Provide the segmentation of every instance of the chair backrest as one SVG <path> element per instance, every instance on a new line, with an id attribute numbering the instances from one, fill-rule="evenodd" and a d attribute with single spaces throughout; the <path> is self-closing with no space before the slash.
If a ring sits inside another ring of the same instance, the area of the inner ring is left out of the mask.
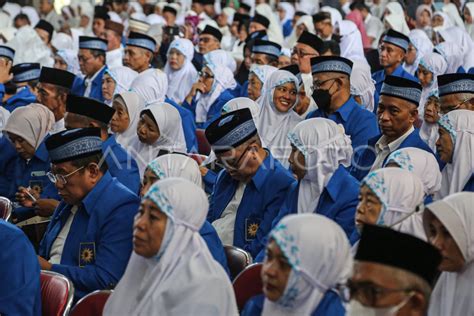
<path id="1" fill-rule="evenodd" d="M 85 296 L 79 300 L 72 310 L 69 316 L 100 316 L 103 314 L 103 310 L 108 299 L 112 292 L 111 290 L 97 290 Z"/>
<path id="2" fill-rule="evenodd" d="M 252 263 L 252 259 L 251 255 L 247 252 L 235 246 L 225 245 L 224 248 L 231 277 L 232 280 L 248 266 Z"/>
<path id="3" fill-rule="evenodd" d="M 0 196 L 0 219 L 2 219 L 6 221 L 8 221 L 11 215 L 13 207 L 13 205 L 12 203 L 8 198 Z"/>
<path id="4" fill-rule="evenodd" d="M 247 301 L 251 298 L 255 296 L 263 293 L 263 286 L 260 275 L 262 267 L 262 263 L 256 263 L 249 266 L 238 275 L 233 282 L 233 286 L 236 297 L 237 304 L 240 311 L 243 309 Z"/>
<path id="5" fill-rule="evenodd" d="M 41 270 L 41 287 L 42 309 L 42 316 L 57 316 L 68 315 L 70 309 L 72 305 L 74 294 L 74 288 L 72 282 L 64 276 L 55 272 Z"/>
<path id="6" fill-rule="evenodd" d="M 199 166 L 208 158 L 206 157 L 208 156 L 199 154 L 191 153 L 187 153 L 188 157 L 192 158 Z"/>
<path id="7" fill-rule="evenodd" d="M 208 141 L 205 135 L 205 130 L 203 129 L 196 129 L 196 136 L 198 144 L 198 152 L 201 154 L 205 155 L 209 155 L 211 151 L 211 146 Z"/>

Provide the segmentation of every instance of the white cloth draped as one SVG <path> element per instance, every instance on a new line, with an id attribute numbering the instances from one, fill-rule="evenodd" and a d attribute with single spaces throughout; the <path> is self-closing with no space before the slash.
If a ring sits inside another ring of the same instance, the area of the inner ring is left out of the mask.
<path id="1" fill-rule="evenodd" d="M 269 40 L 279 44 L 283 44 L 284 39 L 282 29 L 280 25 L 279 19 L 275 12 L 269 4 L 265 3 L 261 3 L 255 7 L 255 11 L 261 15 L 265 16 L 271 22 L 267 30 L 267 34 L 269 38 Z"/>
<path id="2" fill-rule="evenodd" d="M 451 42 L 443 42 L 435 46 L 435 50 L 441 54 L 445 60 L 447 64 L 447 69 L 445 73 L 457 73 L 459 67 L 463 66 L 463 61 L 464 57 L 462 53 L 461 48 L 457 43 Z"/>
<path id="3" fill-rule="evenodd" d="M 461 49 L 461 53 L 463 57 L 462 64 L 465 70 L 467 71 L 474 66 L 474 53 L 473 55 L 474 47 L 474 43 L 470 37 L 465 30 L 458 27 L 452 27 L 445 29 L 438 32 L 443 38 L 443 39 L 450 44 L 454 43 L 458 45 Z"/>
<path id="4" fill-rule="evenodd" d="M 222 65 L 230 69 L 232 73 L 235 73 L 237 66 L 235 59 L 233 57 L 231 52 L 222 49 L 219 49 L 209 52 L 203 56 L 204 60 L 204 65 L 211 64 L 218 65 Z"/>
<path id="5" fill-rule="evenodd" d="M 124 132 L 115 134 L 116 141 L 123 147 L 128 150 L 131 148 L 131 144 L 137 140 L 137 127 L 139 119 L 140 109 L 144 108 L 144 101 L 137 93 L 129 91 L 125 91 L 115 95 L 113 100 L 123 105 L 127 110 L 129 118 L 129 125 Z"/>
<path id="6" fill-rule="evenodd" d="M 67 71 L 68 71 L 81 78 L 83 77 L 83 75 L 80 69 L 79 63 L 77 55 L 77 51 L 76 51 L 72 49 L 67 49 L 65 50 L 58 50 L 57 54 L 67 65 Z"/>
<path id="7" fill-rule="evenodd" d="M 135 92 L 139 94 L 144 100 L 146 105 L 156 102 L 163 102 L 168 88 L 168 80 L 166 74 L 162 71 L 158 69 L 150 68 L 140 73 L 133 81 L 131 85 L 130 90 Z"/>
<path id="8" fill-rule="evenodd" d="M 108 69 L 105 71 L 111 76 L 115 83 L 114 95 L 124 92 L 129 91 L 132 83 L 138 75 L 138 73 L 128 67 L 122 66 Z"/>
<path id="9" fill-rule="evenodd" d="M 414 76 L 417 69 L 421 59 L 423 56 L 432 52 L 434 47 L 431 41 L 423 30 L 415 29 L 410 32 L 408 36 L 411 44 L 415 47 L 416 51 L 416 58 L 412 65 L 409 65 L 405 62 L 403 65 L 404 69 Z"/>
<path id="10" fill-rule="evenodd" d="M 351 95 L 356 96 L 360 96 L 362 101 L 362 106 L 371 112 L 374 110 L 374 106 L 375 82 L 371 76 L 371 69 L 369 64 L 365 61 L 355 60 L 353 63 L 352 71 L 350 77 L 351 91 Z"/>
<path id="11" fill-rule="evenodd" d="M 339 33 L 341 37 L 340 46 L 341 52 L 341 56 L 351 60 L 352 61 L 358 60 L 362 61 L 366 61 L 361 35 L 355 23 L 348 20 L 344 20 L 339 22 Z"/>
<path id="12" fill-rule="evenodd" d="M 190 181 L 200 187 L 202 187 L 202 177 L 197 162 L 193 159 L 185 155 L 179 154 L 166 154 L 154 159 L 148 164 L 147 168 L 151 169 L 160 180 L 173 177 L 178 178 L 182 178 Z"/>
<path id="13" fill-rule="evenodd" d="M 316 34 L 312 18 L 312 16 L 308 15 L 304 15 L 299 18 L 294 27 L 289 37 L 287 37 L 285 46 L 289 48 L 293 48 L 297 41 L 299 37 L 297 33 L 298 26 L 303 24 L 308 32 L 312 34 Z"/>
<path id="14" fill-rule="evenodd" d="M 457 27 L 459 27 L 464 30 L 464 24 L 462 19 L 460 15 L 458 9 L 454 3 L 448 3 L 443 6 L 442 11 L 447 14 Z"/>
<path id="15" fill-rule="evenodd" d="M 465 23 L 465 28 L 468 33 L 473 41 L 474 41 L 474 23 L 468 24 L 469 23 Z M 474 3 L 470 2 L 465 4 L 465 8 L 466 8 L 469 10 L 471 17 L 474 17 Z"/>

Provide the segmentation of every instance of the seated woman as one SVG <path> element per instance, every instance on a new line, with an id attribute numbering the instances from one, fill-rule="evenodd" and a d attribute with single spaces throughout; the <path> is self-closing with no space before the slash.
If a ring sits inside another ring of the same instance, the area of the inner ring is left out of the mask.
<path id="1" fill-rule="evenodd" d="M 161 154 L 175 152 L 186 153 L 186 144 L 183 131 L 181 127 L 181 119 L 177 110 L 170 104 L 163 102 L 156 102 L 149 105 L 140 112 L 140 117 L 136 129 L 137 136 L 131 145 L 131 153 L 138 165 L 141 177 L 143 177 L 146 165 Z"/>
<path id="2" fill-rule="evenodd" d="M 398 168 L 382 168 L 368 174 L 361 182 L 359 198 L 355 220 L 356 229 L 350 239 L 352 245 L 358 242 L 364 224 L 387 226 L 401 232 L 413 235 L 426 241 L 426 237 L 423 230 L 422 215 L 416 212 L 423 203 L 424 195 L 424 186 L 420 179 L 412 172 Z"/>
<path id="3" fill-rule="evenodd" d="M 262 94 L 262 91 L 265 91 L 264 87 L 266 81 L 271 74 L 278 69 L 275 67 L 267 65 L 251 65 L 248 81 L 248 86 L 247 88 L 248 96 L 251 100 L 256 101 L 259 99 Z"/>
<path id="4" fill-rule="evenodd" d="M 109 69 L 107 69 L 104 74 L 102 80 L 102 92 L 104 99 L 104 103 L 111 105 L 113 100 L 114 95 L 122 92 L 129 91 L 132 82 L 138 75 L 138 73 L 128 67 L 122 66 Z"/>
<path id="5" fill-rule="evenodd" d="M 170 178 L 156 182 L 148 191 L 143 198 L 134 224 L 133 251 L 124 275 L 106 304 L 103 315 L 234 315 L 238 314 L 234 293 L 229 279 L 222 267 L 214 260 L 205 242 L 198 232 L 205 220 L 209 206 L 207 196 L 201 188 L 186 179 Z"/>
<path id="6" fill-rule="evenodd" d="M 72 94 L 82 89 L 81 87 L 82 81 L 84 76 L 81 71 L 80 68 L 77 51 L 70 49 L 63 50 L 59 50 L 54 57 L 54 68 L 68 71 L 76 76 L 71 91 Z"/>
<path id="7" fill-rule="evenodd" d="M 359 184 L 357 180 L 350 175 L 346 168 L 351 163 L 352 149 L 349 137 L 345 134 L 342 126 L 329 119 L 321 118 L 313 118 L 300 122 L 288 135 L 292 150 L 288 159 L 291 170 L 299 181 L 292 184 L 277 217 L 273 222 L 275 224 L 284 216 L 291 213 L 315 213 L 326 216 L 340 225 L 348 237 L 354 231 L 354 218 L 357 202 Z"/>
<path id="8" fill-rule="evenodd" d="M 430 96 L 437 95 L 438 86 L 437 77 L 438 76 L 446 73 L 447 68 L 447 64 L 445 60 L 441 55 L 437 53 L 432 52 L 423 56 L 420 60 L 417 71 L 417 75 L 421 85 L 423 89 L 420 101 L 419 110 L 419 116 L 423 119 L 424 108 Z"/>
<path id="9" fill-rule="evenodd" d="M 205 128 L 216 118 L 220 116 L 223 105 L 234 97 L 230 91 L 230 90 L 235 88 L 236 84 L 231 71 L 226 67 L 209 63 L 200 71 L 198 81 L 193 84 L 191 89 L 182 104 L 183 107 L 190 110 L 194 115 L 197 128 Z"/>
<path id="10" fill-rule="evenodd" d="M 17 201 L 24 207 L 15 208 L 15 216 L 19 221 L 34 216 L 34 212 L 35 200 L 41 198 L 57 198 L 57 191 L 47 178 L 46 173 L 51 169 L 49 155 L 44 144 L 44 140 L 55 121 L 53 113 L 47 108 L 40 104 L 34 103 L 27 106 L 19 108 L 12 112 L 5 126 L 4 131 L 11 144 L 5 143 L 5 147 L 13 146 L 17 153 L 11 162 L 3 165 L 6 170 L 1 170 L 0 174 L 10 180 L 10 189 L 8 198 L 12 200 L 16 197 Z M 9 148 L 3 148 L 2 159 L 6 159 L 9 155 L 7 153 Z"/>
<path id="11" fill-rule="evenodd" d="M 439 128 L 439 137 L 436 143 L 437 150 L 440 160 L 446 164 L 442 170 L 442 177 L 441 188 L 436 195 L 434 199 L 440 199 L 457 192 L 466 191 L 474 192 L 474 145 L 474 135 L 473 131 L 474 121 L 474 111 L 466 110 L 454 110 L 442 116 L 438 122 Z"/>
<path id="12" fill-rule="evenodd" d="M 202 187 L 201 173 L 197 164 L 193 159 L 181 154 L 167 154 L 156 158 L 147 165 L 143 179 L 140 195 L 143 197 L 152 185 L 156 182 L 163 179 L 173 177 L 186 179 L 196 184 L 197 186 Z M 211 253 L 216 261 L 220 263 L 228 273 L 228 268 L 227 261 L 223 246 L 218 236 L 216 231 L 210 223 L 206 220 L 199 232 L 205 241 Z"/>
<path id="13" fill-rule="evenodd" d="M 192 42 L 187 39 L 179 38 L 170 43 L 167 54 L 168 58 L 164 70 L 168 79 L 168 84 L 167 97 L 180 105 L 185 98 L 187 93 L 198 78 L 198 73 L 192 62 L 194 55 L 194 47 Z"/>
<path id="14" fill-rule="evenodd" d="M 390 154 L 385 163 L 384 167 L 397 167 L 409 171 L 418 176 L 418 177 L 422 182 L 424 187 L 425 197 L 424 203 L 426 204 L 432 202 L 433 195 L 441 188 L 441 178 L 442 178 L 438 163 L 436 159 L 432 154 L 418 148 L 410 147 L 405 148 L 399 149 Z"/>
<path id="15" fill-rule="evenodd" d="M 335 289 L 337 285 L 345 283 L 352 273 L 352 258 L 347 238 L 341 228 L 331 220 L 316 214 L 299 214 L 288 216 L 282 219 L 274 229 L 270 232 L 261 274 L 263 285 L 263 294 L 253 298 L 247 303 L 241 315 L 247 316 L 262 315 L 308 315 L 317 316 L 329 315 L 334 316 L 345 315 L 345 310 Z M 319 254 L 316 261 L 315 254 Z"/>
<path id="16" fill-rule="evenodd" d="M 423 122 L 420 128 L 419 134 L 421 138 L 430 148 L 434 152 L 436 152 L 436 142 L 439 136 L 438 131 L 438 125 L 437 123 L 440 117 L 440 101 L 438 95 L 429 96 L 424 105 Z M 422 106 L 420 102 L 420 107 Z"/>
<path id="17" fill-rule="evenodd" d="M 291 151 L 291 147 L 287 135 L 299 122 L 303 120 L 293 109 L 296 105 L 299 83 L 297 78 L 291 72 L 284 70 L 277 70 L 270 75 L 266 84 L 265 94 L 258 101 L 261 108 L 257 126 L 259 134 L 265 144 L 272 154 L 283 166 L 288 167 L 288 158 Z"/>
<path id="18" fill-rule="evenodd" d="M 423 222 L 428 241 L 441 251 L 443 256 L 439 268 L 442 272 L 435 286 L 431 296 L 428 315 L 433 316 L 456 315 L 471 315 L 474 309 L 474 302 L 472 298 L 472 289 L 474 270 L 474 214 L 473 209 L 474 193 L 468 192 L 461 192 L 449 196 L 426 206 L 423 216 Z"/>
<path id="19" fill-rule="evenodd" d="M 144 108 L 144 101 L 137 93 L 129 91 L 116 94 L 113 99 L 112 106 L 115 110 L 115 112 L 110 122 L 110 130 L 114 133 L 116 141 L 128 151 L 132 142 L 137 136 L 137 127 L 139 119 L 139 113 L 140 109 Z"/>

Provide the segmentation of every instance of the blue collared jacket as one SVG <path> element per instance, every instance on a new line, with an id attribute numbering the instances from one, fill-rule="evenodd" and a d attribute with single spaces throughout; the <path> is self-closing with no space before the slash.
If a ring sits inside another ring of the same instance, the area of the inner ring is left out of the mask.
<path id="1" fill-rule="evenodd" d="M 108 139 L 102 143 L 102 150 L 105 157 L 105 161 L 107 162 L 109 173 L 134 193 L 138 195 L 140 188 L 140 177 L 137 164 L 135 160 L 120 144 L 116 142 L 114 135 L 109 135 Z"/>
<path id="2" fill-rule="evenodd" d="M 350 169 L 350 173 L 357 179 L 360 181 L 368 174 L 372 166 L 375 161 L 376 157 L 375 145 L 382 135 L 382 134 L 369 140 L 367 148 L 354 154 L 355 160 Z M 421 149 L 433 154 L 432 150 L 429 147 L 419 136 L 419 130 L 415 129 L 400 145 L 397 149 L 400 149 L 409 147 L 413 147 Z"/>
<path id="3" fill-rule="evenodd" d="M 221 264 L 221 265 L 229 276 L 230 274 L 227 259 L 222 243 L 214 227 L 206 220 L 203 225 L 199 232 L 201 236 L 207 244 L 209 250 L 216 261 Z"/>
<path id="4" fill-rule="evenodd" d="M 127 265 L 132 248 L 133 220 L 139 206 L 139 197 L 106 172 L 92 190 L 86 195 L 76 213 L 65 242 L 60 264 L 53 264 L 51 270 L 62 274 L 69 278 L 74 283 L 76 300 L 95 290 L 113 288 L 121 278 Z M 49 261 L 52 245 L 65 223 L 70 213 L 72 206 L 62 201 L 56 209 L 45 234 L 40 244 L 39 255 Z"/>
<path id="5" fill-rule="evenodd" d="M 14 198 L 15 192 L 16 192 L 12 184 L 14 177 L 14 165 L 18 155 L 14 147 L 6 137 L 0 137 L 0 153 L 1 151 L 0 160 L 0 196 L 6 197 L 10 199 Z"/>
<path id="6" fill-rule="evenodd" d="M 234 229 L 234 240 L 233 245 L 249 252 L 254 258 L 264 246 L 264 239 L 270 231 L 273 220 L 277 215 L 289 186 L 295 181 L 287 169 L 285 169 L 269 152 L 262 164 L 246 186 L 244 192 L 242 199 L 237 211 Z M 235 180 L 224 170 L 221 170 L 216 181 L 211 199 L 210 207 L 207 220 L 211 223 L 220 218 L 223 212 L 233 197 L 239 182 Z"/>
<path id="7" fill-rule="evenodd" d="M 384 68 L 372 74 L 372 78 L 375 82 L 375 86 L 377 94 L 380 95 L 381 88 L 386 76 Z M 417 82 L 419 82 L 418 78 L 415 77 L 409 73 L 404 69 L 402 65 L 399 65 L 394 71 L 394 72 L 390 75 L 399 77 L 404 78 Z"/>
<path id="8" fill-rule="evenodd" d="M 379 134 L 379 130 L 376 116 L 369 111 L 363 108 L 356 102 L 352 96 L 338 109 L 338 110 L 328 116 L 328 115 L 319 109 L 312 112 L 308 116 L 308 118 L 322 117 L 330 119 L 339 124 L 343 125 L 346 134 L 350 136 L 353 149 L 357 148 L 358 146 L 365 145 L 369 139 L 378 135 Z"/>
<path id="9" fill-rule="evenodd" d="M 194 115 L 191 111 L 179 105 L 171 99 L 167 98 L 166 97 L 165 102 L 170 104 L 177 109 L 180 115 L 182 123 L 182 126 L 185 138 L 187 150 L 188 153 L 198 153 L 198 147 L 196 133 L 196 126 L 195 122 Z"/>
<path id="10" fill-rule="evenodd" d="M 11 112 L 17 108 L 20 107 L 25 106 L 36 101 L 36 97 L 30 90 L 28 86 L 24 86 L 26 87 L 21 88 L 18 92 L 7 100 L 3 105 L 9 112 Z M 0 93 L 2 98 L 3 98 L 4 92 L 4 86 L 2 83 L 0 86 Z"/>
<path id="11" fill-rule="evenodd" d="M 0 253 L 0 269 L 1 273 L 0 296 L 0 315 L 41 316 L 41 310 L 40 273 L 40 266 L 34 249 L 31 243 L 20 229 L 10 223 L 0 220 L 0 247 L 2 251 Z"/>
<path id="12" fill-rule="evenodd" d="M 105 72 L 107 71 L 108 67 L 105 65 L 99 72 L 99 73 L 91 83 L 91 87 L 90 94 L 88 97 L 96 99 L 102 102 L 104 102 L 104 98 L 102 92 L 102 79 Z M 82 96 L 84 96 L 86 90 L 85 79 L 82 79 L 78 77 L 76 77 L 79 82 L 78 83 L 74 82 L 73 89 L 71 93 L 75 95 Z"/>

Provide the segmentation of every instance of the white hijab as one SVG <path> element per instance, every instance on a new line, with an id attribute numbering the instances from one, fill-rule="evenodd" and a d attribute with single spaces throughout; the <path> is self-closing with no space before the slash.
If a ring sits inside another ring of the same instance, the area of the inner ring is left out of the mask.
<path id="1" fill-rule="evenodd" d="M 130 90 L 135 92 L 139 94 L 144 100 L 146 105 L 157 102 L 164 102 L 166 93 L 168 88 L 168 80 L 166 75 L 163 71 L 154 68 L 150 68 L 138 74 L 138 75 L 133 81 L 131 85 Z"/>
<path id="2" fill-rule="evenodd" d="M 462 192 L 453 194 L 440 201 L 427 205 L 427 208 L 440 220 L 454 240 L 461 252 L 465 260 L 465 265 L 461 272 L 442 272 L 431 295 L 428 315 L 433 316 L 458 315 L 472 315 L 474 308 L 474 302 L 472 297 L 474 274 L 474 214 L 473 210 L 474 198 L 474 193 L 470 192 Z M 427 222 L 425 223 L 426 231 L 428 232 Z"/>
<path id="3" fill-rule="evenodd" d="M 439 165 L 434 155 L 422 149 L 411 147 L 399 149 L 390 154 L 386 161 L 385 166 L 390 163 L 396 163 L 401 169 L 409 171 L 417 175 L 424 185 L 424 189 L 425 195 L 432 195 L 439 191 L 441 184 L 441 173 L 439 170 Z"/>
<path id="4" fill-rule="evenodd" d="M 154 144 L 150 145 L 143 143 L 136 137 L 131 145 L 132 149 L 132 153 L 138 165 L 141 177 L 143 176 L 145 169 L 149 162 L 156 158 L 161 150 L 166 150 L 172 152 L 186 153 L 186 144 L 182 127 L 182 122 L 178 110 L 168 103 L 162 102 L 155 102 L 148 105 L 142 110 L 149 110 L 153 116 L 157 124 L 159 130 L 160 136 Z M 143 111 L 139 113 L 142 115 Z"/>
<path id="5" fill-rule="evenodd" d="M 435 16 L 439 16 L 443 18 L 443 25 L 434 28 L 434 30 L 440 31 L 438 30 L 444 29 L 449 27 L 454 26 L 454 24 L 451 18 L 445 13 L 441 11 L 437 11 L 433 13 L 433 15 L 432 20 Z"/>
<path id="6" fill-rule="evenodd" d="M 198 164 L 195 160 L 185 155 L 181 154 L 174 154 L 172 153 L 170 154 L 163 155 L 151 161 L 147 166 L 160 180 L 173 177 L 178 178 L 182 178 L 190 181 L 200 187 L 202 187 L 202 178 Z"/>
<path id="7" fill-rule="evenodd" d="M 293 18 L 295 13 L 295 9 L 293 5 L 291 3 L 285 2 L 280 2 L 277 6 L 285 11 L 285 15 L 283 19 L 279 21 L 282 27 L 287 21 L 291 21 Z"/>
<path id="8" fill-rule="evenodd" d="M 452 27 L 445 29 L 438 32 L 443 38 L 443 39 L 450 44 L 455 43 L 461 48 L 461 53 L 463 57 L 462 64 L 466 71 L 467 71 L 474 66 L 474 53 L 473 55 L 474 47 L 474 43 L 470 37 L 465 30 L 458 27 Z"/>
<path id="9" fill-rule="evenodd" d="M 457 27 L 459 27 L 464 30 L 464 24 L 462 19 L 459 13 L 458 9 L 454 3 L 448 3 L 443 6 L 442 11 L 447 14 Z"/>
<path id="10" fill-rule="evenodd" d="M 443 42 L 435 46 L 435 50 L 441 54 L 445 60 L 447 64 L 447 69 L 445 73 L 456 73 L 459 67 L 463 66 L 463 62 L 464 58 L 460 47 L 457 43 L 451 42 Z"/>
<path id="11" fill-rule="evenodd" d="M 299 18 L 294 27 L 289 37 L 287 37 L 286 42 L 286 47 L 293 48 L 297 41 L 299 37 L 297 34 L 297 29 L 299 25 L 304 24 L 308 32 L 312 34 L 316 34 L 312 18 L 312 16 L 308 15 L 304 15 Z"/>
<path id="12" fill-rule="evenodd" d="M 115 82 L 115 86 L 114 95 L 124 92 L 129 91 L 132 83 L 134 79 L 138 76 L 138 73 L 130 68 L 125 66 L 120 66 L 112 68 L 105 70 L 112 78 Z M 108 102 L 111 103 L 111 100 Z"/>
<path id="13" fill-rule="evenodd" d="M 365 61 L 355 60 L 353 63 L 352 71 L 350 77 L 351 91 L 351 95 L 356 96 L 360 96 L 363 103 L 362 106 L 371 112 L 374 110 L 374 104 L 375 82 L 372 78 L 370 65 Z"/>
<path id="14" fill-rule="evenodd" d="M 365 185 L 375 194 L 382 204 L 382 208 L 377 221 L 376 225 L 391 227 L 395 230 L 412 235 L 421 239 L 426 240 L 426 236 L 423 228 L 422 213 L 414 213 L 423 203 L 425 194 L 424 185 L 418 176 L 411 172 L 400 168 L 381 168 L 369 173 L 361 182 L 361 186 Z"/>
<path id="15" fill-rule="evenodd" d="M 351 21 L 347 20 L 339 21 L 339 33 L 341 37 L 340 46 L 341 52 L 341 56 L 351 60 L 352 61 L 358 60 L 362 61 L 366 61 L 361 35 L 355 23 Z"/>
<path id="16" fill-rule="evenodd" d="M 120 281 L 114 292 L 108 300 L 104 309 L 104 315 L 238 315 L 235 297 L 229 278 L 223 269 L 213 258 L 199 232 L 206 218 L 209 205 L 207 197 L 201 188 L 188 180 L 176 178 L 168 178 L 155 183 L 146 194 L 144 198 L 152 201 L 168 218 L 164 235 L 159 252 L 153 258 L 145 258 L 133 252 L 124 275 Z"/>
<path id="17" fill-rule="evenodd" d="M 438 122 L 439 126 L 447 130 L 451 137 L 454 149 L 453 148 L 452 162 L 446 164 L 442 171 L 442 181 L 441 188 L 436 197 L 443 198 L 451 194 L 462 191 L 468 181 L 472 175 L 474 171 L 474 112 L 469 110 L 454 110 L 442 116 Z"/>
<path id="18" fill-rule="evenodd" d="M 261 92 L 265 91 L 267 81 L 271 74 L 275 72 L 278 68 L 268 65 L 262 65 L 252 64 L 252 65 L 250 69 L 250 74 L 254 74 L 259 79 L 262 84 Z M 261 96 L 262 98 L 262 92 L 261 94 L 260 98 Z M 257 101 L 258 103 L 258 98 Z"/>
<path id="19" fill-rule="evenodd" d="M 68 71 L 81 78 L 83 77 L 83 75 L 80 69 L 79 63 L 77 55 L 77 51 L 76 51 L 72 49 L 67 49 L 65 50 L 58 50 L 57 54 L 67 65 L 67 71 Z"/>
<path id="20" fill-rule="evenodd" d="M 137 127 L 139 119 L 140 109 L 144 108 L 144 101 L 137 93 L 129 91 L 115 94 L 113 101 L 118 102 L 124 106 L 127 110 L 129 118 L 129 125 L 125 131 L 121 133 L 116 133 L 115 136 L 117 142 L 122 145 L 125 149 L 130 150 L 131 144 L 137 140 Z"/>
<path id="21" fill-rule="evenodd" d="M 350 139 L 345 133 L 343 126 L 325 118 L 311 118 L 303 121 L 299 123 L 288 133 L 288 137 L 292 145 L 296 147 L 304 156 L 306 173 L 303 179 L 300 180 L 298 195 L 298 213 L 311 213 L 315 212 L 321 194 L 335 172 L 341 166 L 349 167 L 351 163 L 351 157 L 353 152 Z"/>
<path id="22" fill-rule="evenodd" d="M 331 23 L 333 27 L 336 27 L 343 19 L 341 13 L 336 9 L 332 7 L 328 6 L 323 6 L 321 9 L 321 11 L 330 13 L 331 17 Z"/>
<path id="23" fill-rule="evenodd" d="M 419 65 L 421 65 L 425 68 L 432 73 L 433 78 L 431 84 L 427 87 L 423 87 L 422 93 L 419 105 L 419 112 L 422 113 L 424 112 L 424 107 L 428 98 L 433 95 L 438 95 L 438 89 L 437 76 L 444 74 L 447 72 L 448 65 L 442 55 L 437 53 L 431 52 L 424 55 L 420 60 Z"/>
<path id="24" fill-rule="evenodd" d="M 207 53 L 203 56 L 204 60 L 204 65 L 207 66 L 207 64 L 222 65 L 230 69 L 232 73 L 235 73 L 237 66 L 236 62 L 231 53 L 225 50 L 221 49 L 217 49 Z"/>
<path id="25" fill-rule="evenodd" d="M 269 4 L 265 3 L 260 3 L 255 8 L 255 12 L 266 17 L 271 22 L 267 30 L 267 33 L 270 41 L 277 43 L 281 45 L 284 41 L 282 29 L 280 25 L 279 19 L 275 13 L 275 11 L 271 8 Z"/>
<path id="26" fill-rule="evenodd" d="M 390 14 L 386 16 L 385 16 L 384 20 L 389 24 L 390 28 L 407 36 L 409 35 L 410 30 L 406 22 L 405 17 L 404 15 L 394 14 Z"/>
<path id="27" fill-rule="evenodd" d="M 406 64 L 406 61 L 403 65 L 404 69 L 414 76 L 417 69 L 421 59 L 423 56 L 432 52 L 434 48 L 432 42 L 424 31 L 419 29 L 415 29 L 410 31 L 409 35 L 410 42 L 416 50 L 416 58 L 413 64 L 411 65 Z"/>
<path id="28" fill-rule="evenodd" d="M 269 240 L 275 240 L 281 251 L 288 260 L 291 266 L 291 270 L 284 293 L 275 303 L 265 298 L 263 307 L 262 316 L 297 315 L 311 315 L 323 299 L 326 292 L 334 288 L 339 284 L 345 283 L 352 273 L 353 260 L 350 251 L 350 245 L 342 228 L 333 221 L 323 216 L 316 214 L 300 214 L 285 216 L 270 233 Z M 314 255 L 319 254 L 316 261 Z"/>
<path id="29" fill-rule="evenodd" d="M 266 89 L 262 92 L 262 96 L 258 101 L 260 107 L 259 120 L 257 128 L 263 141 L 276 159 L 286 167 L 288 166 L 288 158 L 291 151 L 291 147 L 287 135 L 299 122 L 303 120 L 293 109 L 297 102 L 291 106 L 285 114 L 278 111 L 273 102 L 273 97 L 275 89 L 279 86 L 289 82 L 293 82 L 297 90 L 299 86 L 298 79 L 291 73 L 285 70 L 277 70 L 271 74 L 267 81 Z"/>
<path id="30" fill-rule="evenodd" d="M 177 49 L 184 57 L 184 63 L 179 70 L 173 70 L 170 66 L 168 60 L 164 69 L 168 79 L 168 83 L 167 96 L 172 100 L 178 104 L 181 104 L 184 100 L 187 94 L 191 89 L 192 85 L 197 81 L 198 77 L 197 71 L 192 63 L 192 61 L 194 54 L 194 47 L 191 41 L 187 39 L 178 38 L 171 43 L 167 53 L 169 55 L 171 49 Z"/>
<path id="31" fill-rule="evenodd" d="M 2 131 L 12 133 L 23 138 L 28 144 L 37 149 L 53 126 L 55 119 L 53 113 L 48 108 L 41 104 L 37 103 L 33 103 L 26 106 L 20 107 L 14 110 L 10 115 Z"/>
<path id="32" fill-rule="evenodd" d="M 469 24 L 465 23 L 465 27 L 472 40 L 474 40 L 474 23 Z M 471 16 L 474 16 L 474 3 L 470 2 L 465 4 L 465 9 L 466 7 L 469 11 Z"/>

